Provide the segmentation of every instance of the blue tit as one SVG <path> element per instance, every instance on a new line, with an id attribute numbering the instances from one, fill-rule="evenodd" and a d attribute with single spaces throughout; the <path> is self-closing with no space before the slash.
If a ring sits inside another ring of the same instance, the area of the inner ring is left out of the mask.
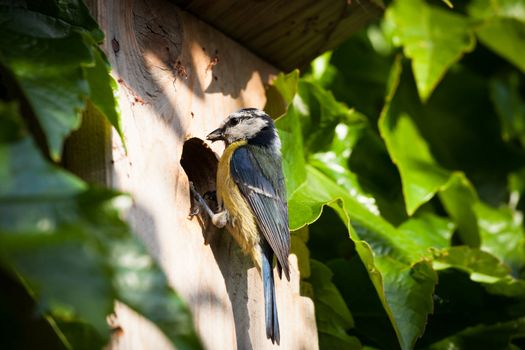
<path id="1" fill-rule="evenodd" d="M 253 108 L 246 108 L 230 114 L 219 128 L 210 133 L 206 138 L 211 141 L 224 141 L 226 147 L 218 165 L 216 194 L 220 210 L 216 213 L 212 212 L 199 194 L 192 189 L 194 196 L 211 218 L 214 225 L 226 228 L 233 236 L 245 253 L 250 255 L 256 267 L 262 274 L 264 291 L 266 336 L 279 345 L 280 337 L 272 263 L 274 255 L 276 256 L 278 274 L 281 279 L 283 270 L 287 279 L 290 280 L 288 258 L 290 250 L 290 235 L 288 225 L 288 214 L 285 185 L 281 162 L 280 140 L 272 119 L 263 111 Z"/>

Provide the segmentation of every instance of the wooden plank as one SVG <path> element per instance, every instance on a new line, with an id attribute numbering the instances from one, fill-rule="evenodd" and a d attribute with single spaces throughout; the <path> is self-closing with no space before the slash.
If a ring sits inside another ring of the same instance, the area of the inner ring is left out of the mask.
<path id="1" fill-rule="evenodd" d="M 303 68 L 314 58 L 320 54 L 337 46 L 370 21 L 379 17 L 383 13 L 384 7 L 382 0 L 325 0 L 321 1 L 313 0 L 264 0 L 247 0 L 243 1 L 227 0 L 210 1 L 206 0 L 172 0 L 172 1 L 239 42 L 267 61 L 284 70 L 289 71 L 295 68 Z"/>
<path id="2" fill-rule="evenodd" d="M 170 282 L 188 303 L 192 311 L 196 328 L 207 349 L 268 349 L 279 348 L 266 339 L 264 323 L 263 290 L 260 275 L 226 232 L 213 232 L 196 218 L 189 220 L 190 202 L 187 175 L 180 162 L 184 149 L 185 163 L 195 165 L 190 170 L 200 190 L 212 189 L 214 185 L 213 163 L 223 150 L 221 145 L 213 144 L 209 150 L 195 139 L 184 148 L 184 142 L 191 138 L 202 139 L 231 112 L 243 107 L 263 107 L 265 103 L 265 85 L 277 70 L 232 40 L 164 0 L 91 0 L 89 4 L 106 35 L 105 50 L 114 69 L 113 73 L 119 84 L 120 103 L 127 149 L 126 153 L 117 135 L 113 133 L 107 156 L 98 158 L 107 174 L 100 174 L 98 165 L 95 179 L 106 179 L 108 185 L 129 193 L 133 196 L 133 207 L 125 214 L 134 231 L 144 242 L 166 273 Z M 281 349 L 318 349 L 313 302 L 299 295 L 299 277 L 296 259 L 291 255 L 291 282 L 277 281 L 277 299 L 281 328 Z M 108 347 L 112 349 L 167 349 L 172 347 L 155 327 L 125 306 L 118 304 L 111 325 L 119 328 Z M 84 144 L 106 142 L 107 138 L 90 138 L 90 132 L 77 133 L 75 142 Z M 76 147 L 80 151 L 71 157 L 89 157 L 89 147 Z M 77 165 L 77 171 L 89 177 L 89 170 Z"/>

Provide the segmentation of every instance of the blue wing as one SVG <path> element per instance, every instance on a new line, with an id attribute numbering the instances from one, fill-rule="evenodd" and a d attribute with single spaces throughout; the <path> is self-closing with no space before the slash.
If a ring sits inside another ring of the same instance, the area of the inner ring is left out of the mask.
<path id="1" fill-rule="evenodd" d="M 290 237 L 288 225 L 288 214 L 284 179 L 281 166 L 281 157 L 269 154 L 261 146 L 247 145 L 237 149 L 233 154 L 230 165 L 231 174 L 238 187 L 253 211 L 260 230 L 276 256 L 279 267 L 279 273 L 282 269 L 289 280 L 289 270 L 288 257 L 290 250 Z"/>

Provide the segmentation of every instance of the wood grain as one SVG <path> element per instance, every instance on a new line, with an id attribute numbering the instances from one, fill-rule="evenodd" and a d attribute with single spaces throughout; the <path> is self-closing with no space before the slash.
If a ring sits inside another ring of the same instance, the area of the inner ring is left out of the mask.
<path id="1" fill-rule="evenodd" d="M 265 102 L 265 85 L 276 72 L 273 67 L 224 35 L 168 2 L 161 0 L 90 0 L 89 5 L 107 36 L 104 48 L 114 69 L 113 74 L 119 83 L 120 102 L 127 154 L 115 132 L 109 140 L 79 135 L 76 143 L 111 142 L 107 157 L 99 157 L 107 174 L 97 174 L 96 179 L 106 179 L 108 185 L 132 194 L 134 206 L 125 214 L 134 231 L 143 241 L 164 270 L 171 284 L 190 305 L 196 329 L 207 349 L 268 349 L 279 348 L 266 339 L 264 323 L 263 289 L 260 276 L 247 257 L 243 255 L 228 233 L 211 229 L 199 218 L 187 219 L 190 208 L 188 177 L 181 164 L 181 157 L 185 148 L 185 164 L 198 164 L 189 171 L 198 179 L 199 190 L 213 189 L 214 184 L 213 163 L 223 150 L 221 145 L 213 144 L 207 151 L 201 140 L 231 112 L 243 107 L 263 107 Z M 318 349 L 313 302 L 299 295 L 299 278 L 296 258 L 291 256 L 291 282 L 277 281 L 277 299 L 281 328 L 281 349 Z M 118 304 L 111 324 L 120 329 L 108 347 L 112 349 L 168 349 L 172 347 L 154 326 L 125 306 Z M 190 147 L 183 148 L 185 141 L 191 139 Z M 81 174 L 90 170 L 78 169 Z M 89 146 L 83 150 L 89 154 Z"/>
<path id="2" fill-rule="evenodd" d="M 269 62 L 286 71 L 306 66 L 311 60 L 323 52 L 333 49 L 370 21 L 379 17 L 383 13 L 384 7 L 382 0 L 325 0 L 321 1 L 303 0 L 246 0 L 242 1 L 226 0 L 172 0 L 172 1 L 239 42 Z"/>

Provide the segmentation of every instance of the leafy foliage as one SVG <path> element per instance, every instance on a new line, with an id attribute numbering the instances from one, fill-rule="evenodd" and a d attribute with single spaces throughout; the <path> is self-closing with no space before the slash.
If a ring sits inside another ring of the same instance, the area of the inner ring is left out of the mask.
<path id="1" fill-rule="evenodd" d="M 511 42 L 522 28 L 523 7 L 520 1 L 473 1 L 454 9 L 420 1 L 418 6 L 395 0 L 387 7 L 385 19 L 369 27 L 332 52 L 320 56 L 301 77 L 295 72 L 277 77 L 268 95 L 267 111 L 276 117 L 283 144 L 284 168 L 287 180 L 291 230 L 309 230 L 308 252 L 301 246 L 299 267 L 309 266 L 313 274 L 303 278 L 303 291 L 315 300 L 321 349 L 358 349 L 366 345 L 383 349 L 442 348 L 517 348 L 523 344 L 525 240 L 522 194 L 524 190 L 523 105 L 524 77 L 516 45 Z M 331 307 L 327 307 L 324 291 L 329 280 L 315 277 L 315 269 L 330 277 L 338 292 L 332 291 Z M 344 322 L 339 315 L 346 306 L 352 315 L 353 323 Z M 344 329 L 350 338 L 341 336 Z"/>
<path id="2" fill-rule="evenodd" d="M 525 234 L 523 224 L 525 181 L 525 105 L 524 90 L 525 6 L 521 0 L 471 0 L 465 3 L 394 0 L 387 6 L 385 18 L 362 31 L 334 51 L 321 55 L 301 77 L 298 71 L 280 75 L 268 91 L 267 111 L 276 118 L 283 145 L 284 169 L 287 183 L 293 251 L 298 255 L 302 278 L 302 292 L 314 299 L 321 349 L 358 349 L 371 346 L 384 349 L 517 348 L 525 346 Z M 156 323 L 178 349 L 199 348 L 187 306 L 168 285 L 165 277 L 119 216 L 129 199 L 120 193 L 91 186 L 58 166 L 65 138 L 79 126 L 88 103 L 122 135 L 114 82 L 109 73 L 109 65 L 98 45 L 104 36 L 80 0 L 33 2 L 3 1 L 0 7 L 0 241 L 0 278 L 10 286 L 2 291 L 2 324 L 31 324 L 46 345 L 67 348 L 100 348 L 110 337 L 106 319 L 118 299 Z M 4 302 L 15 292 L 27 316 L 17 315 L 18 309 Z"/>
<path id="3" fill-rule="evenodd" d="M 123 302 L 155 323 L 178 349 L 195 349 L 200 347 L 187 306 L 169 286 L 165 276 L 141 243 L 131 233 L 119 214 L 131 203 L 128 197 L 114 191 L 89 185 L 49 160 L 59 160 L 66 137 L 81 124 L 82 114 L 88 102 L 120 132 L 120 119 L 114 94 L 116 87 L 105 56 L 97 45 L 104 37 L 81 1 L 57 2 L 52 0 L 0 7 L 0 67 L 3 72 L 0 93 L 0 275 L 10 282 L 4 297 L 14 298 L 8 290 L 24 288 L 35 303 L 31 312 L 42 320 L 43 325 L 36 327 L 46 334 L 38 347 L 101 348 L 109 339 L 110 331 L 107 321 L 116 301 Z M 2 304 L 2 318 L 18 319 L 17 310 Z M 14 338 L 13 343 L 26 344 L 25 340 Z M 35 145 L 44 138 L 40 149 Z"/>
<path id="4" fill-rule="evenodd" d="M 30 3 L 28 7 L 0 6 L 0 22 L 2 33 L 0 37 L 0 46 L 1 62 L 11 75 L 20 92 L 25 96 L 45 135 L 51 157 L 55 160 L 59 160 L 63 142 L 70 132 L 78 128 L 81 122 L 81 113 L 88 98 L 105 114 L 118 131 L 122 135 L 115 99 L 112 92 L 116 86 L 109 73 L 109 66 L 97 45 L 103 36 L 90 16 L 82 1 L 75 1 L 70 4 L 57 4 L 53 1 L 45 1 L 41 3 Z"/>

